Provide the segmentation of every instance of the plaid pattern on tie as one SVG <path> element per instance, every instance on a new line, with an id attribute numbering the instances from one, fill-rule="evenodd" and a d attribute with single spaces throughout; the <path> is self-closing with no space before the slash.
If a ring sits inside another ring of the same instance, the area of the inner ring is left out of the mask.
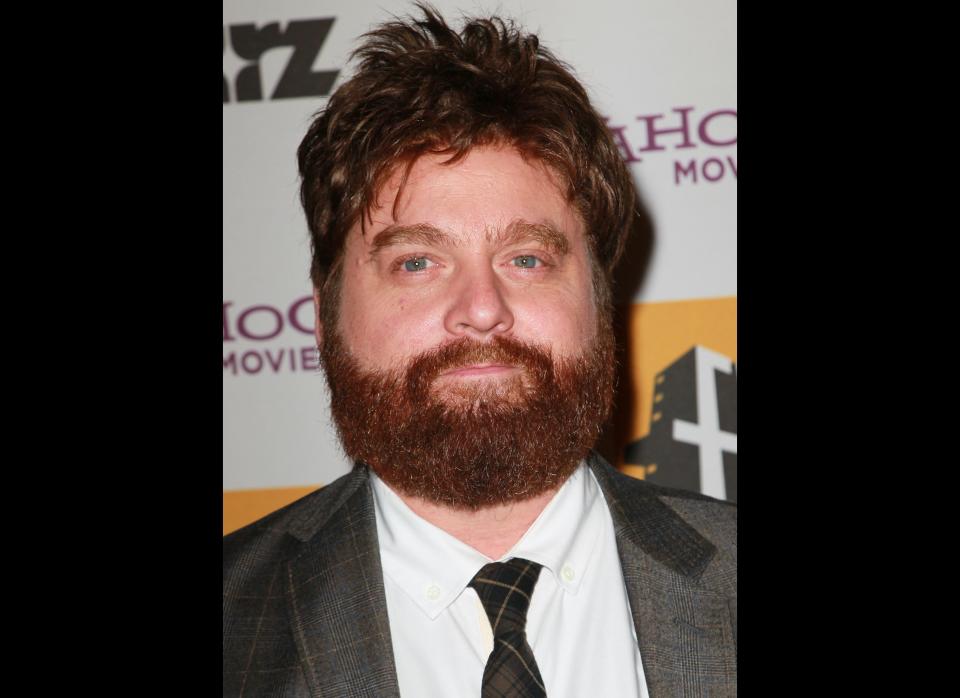
<path id="1" fill-rule="evenodd" d="M 541 564 L 514 557 L 507 562 L 486 564 L 468 584 L 477 591 L 492 627 L 494 638 L 494 647 L 484 667 L 481 698 L 546 698 L 545 686 L 525 634 L 526 616 L 532 594 L 541 570 Z"/>

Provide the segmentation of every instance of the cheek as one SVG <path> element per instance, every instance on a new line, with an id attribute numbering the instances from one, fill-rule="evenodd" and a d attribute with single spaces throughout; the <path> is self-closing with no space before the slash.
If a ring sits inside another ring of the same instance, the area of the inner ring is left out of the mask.
<path id="1" fill-rule="evenodd" d="M 365 296 L 345 294 L 341 322 L 341 331 L 347 345 L 358 359 L 367 366 L 384 368 L 389 367 L 437 344 L 436 333 L 437 313 L 425 313 L 415 300 L 405 296 L 379 300 L 361 300 Z"/>
<path id="2" fill-rule="evenodd" d="M 598 320 L 598 313 L 592 279 L 585 264 L 568 283 L 538 302 L 527 301 L 528 309 L 525 315 L 525 326 L 531 329 L 530 336 L 541 335 L 541 344 L 553 344 L 557 354 L 568 356 L 580 353 L 596 336 Z"/>
<path id="3" fill-rule="evenodd" d="M 590 298 L 571 298 L 549 303 L 525 303 L 522 312 L 517 314 L 516 328 L 518 337 L 552 349 L 555 355 L 568 356 L 578 354 L 596 334 L 596 311 Z"/>

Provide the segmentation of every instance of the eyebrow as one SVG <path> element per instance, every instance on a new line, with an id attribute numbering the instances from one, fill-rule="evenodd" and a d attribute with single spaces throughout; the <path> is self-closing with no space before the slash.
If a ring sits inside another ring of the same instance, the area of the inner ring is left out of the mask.
<path id="1" fill-rule="evenodd" d="M 496 244 L 516 244 L 521 242 L 532 241 L 538 242 L 551 252 L 560 255 L 566 255 L 570 248 L 570 243 L 565 234 L 548 224 L 534 224 L 518 220 L 513 222 L 504 229 L 495 232 L 491 235 L 488 231 L 487 240 Z"/>
<path id="2" fill-rule="evenodd" d="M 499 245 L 517 244 L 528 241 L 538 242 L 551 252 L 562 256 L 569 252 L 570 244 L 565 234 L 548 224 L 533 224 L 517 219 L 503 229 L 495 230 L 488 230 L 485 237 L 488 242 Z M 416 224 L 414 225 L 391 225 L 379 232 L 372 241 L 371 257 L 375 257 L 382 250 L 388 247 L 403 244 L 417 243 L 426 245 L 455 247 L 461 244 L 445 232 L 429 224 Z"/>

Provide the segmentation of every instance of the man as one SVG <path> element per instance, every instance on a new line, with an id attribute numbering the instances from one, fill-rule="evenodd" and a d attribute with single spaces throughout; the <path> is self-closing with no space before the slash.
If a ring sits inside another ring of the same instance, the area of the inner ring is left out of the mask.
<path id="1" fill-rule="evenodd" d="M 312 124 L 299 149 L 302 200 L 311 232 L 318 343 L 338 433 L 356 468 L 332 484 L 224 538 L 224 695 L 327 696 L 629 696 L 736 695 L 736 507 L 704 496 L 658 487 L 621 475 L 591 450 L 610 411 L 615 375 L 609 280 L 635 216 L 635 198 L 627 169 L 583 88 L 551 53 L 500 19 L 468 21 L 458 34 L 432 10 L 421 6 L 423 20 L 393 21 L 371 32 L 356 54 L 360 65 Z"/>

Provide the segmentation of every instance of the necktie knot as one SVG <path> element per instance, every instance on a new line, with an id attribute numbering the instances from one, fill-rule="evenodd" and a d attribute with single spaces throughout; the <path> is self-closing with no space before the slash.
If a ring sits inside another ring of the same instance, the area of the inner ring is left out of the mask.
<path id="1" fill-rule="evenodd" d="M 469 584 L 477 593 L 483 605 L 489 620 L 495 637 L 511 632 L 525 633 L 526 613 L 541 569 L 541 564 L 519 558 L 514 558 L 506 562 L 490 563 L 481 568 Z"/>

